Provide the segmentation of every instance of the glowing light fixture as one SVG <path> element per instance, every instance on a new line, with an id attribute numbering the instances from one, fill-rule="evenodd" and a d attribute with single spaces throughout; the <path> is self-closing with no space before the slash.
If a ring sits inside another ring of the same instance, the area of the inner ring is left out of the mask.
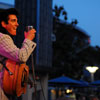
<path id="1" fill-rule="evenodd" d="M 99 68 L 96 66 L 87 66 L 86 69 L 91 73 L 95 73 Z"/>
<path id="2" fill-rule="evenodd" d="M 93 83 L 94 79 L 94 73 L 100 68 L 96 66 L 87 66 L 86 69 L 87 70 L 90 72 L 91 76 L 91 80 Z"/>

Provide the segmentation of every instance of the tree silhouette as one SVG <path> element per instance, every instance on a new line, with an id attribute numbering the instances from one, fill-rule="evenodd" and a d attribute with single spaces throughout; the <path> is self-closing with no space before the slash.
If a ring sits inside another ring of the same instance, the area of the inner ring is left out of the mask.
<path id="1" fill-rule="evenodd" d="M 64 9 L 63 6 L 58 7 L 56 4 L 53 10 L 54 14 L 54 15 L 58 20 L 60 16 L 63 15 L 64 16 L 64 20 L 67 20 L 67 13 Z"/>

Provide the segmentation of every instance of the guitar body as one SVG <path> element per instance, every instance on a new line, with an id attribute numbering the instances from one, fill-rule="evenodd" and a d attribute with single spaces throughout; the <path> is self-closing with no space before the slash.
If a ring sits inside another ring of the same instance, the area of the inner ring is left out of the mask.
<path id="1" fill-rule="evenodd" d="M 12 74 L 10 74 L 5 68 L 4 72 L 3 85 L 3 89 L 6 94 L 12 95 L 16 95 L 17 97 L 22 96 L 20 95 L 26 92 L 27 82 L 29 74 L 29 69 L 27 65 L 25 64 L 19 64 L 13 61 L 9 60 L 7 60 L 6 63 L 7 70 L 8 68 L 9 70 Z"/>

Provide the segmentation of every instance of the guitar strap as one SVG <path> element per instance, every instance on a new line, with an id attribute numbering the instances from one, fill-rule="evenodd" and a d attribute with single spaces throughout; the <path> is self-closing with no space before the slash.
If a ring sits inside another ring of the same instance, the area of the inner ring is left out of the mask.
<path id="1" fill-rule="evenodd" d="M 8 59 L 2 56 L 0 56 L 0 62 L 3 66 L 8 72 L 11 76 L 12 74 L 12 73 L 6 66 L 6 60 Z"/>

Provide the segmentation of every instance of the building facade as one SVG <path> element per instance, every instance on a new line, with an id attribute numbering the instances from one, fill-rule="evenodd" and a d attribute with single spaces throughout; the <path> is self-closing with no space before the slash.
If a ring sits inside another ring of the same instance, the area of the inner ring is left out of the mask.
<path id="1" fill-rule="evenodd" d="M 36 53 L 37 51 L 36 56 L 36 64 L 37 66 L 46 67 L 51 67 L 52 65 L 52 49 L 51 51 L 52 44 L 51 40 L 52 26 L 52 0 L 31 0 L 27 2 L 27 0 L 15 0 L 15 8 L 17 8 L 19 10 L 20 14 L 20 18 L 21 20 L 19 21 L 20 23 L 19 31 L 21 35 L 18 36 L 21 36 L 21 40 L 17 39 L 19 41 L 23 41 L 23 37 L 22 36 L 26 26 L 29 25 L 33 25 L 37 32 L 36 35 L 36 41 L 38 45 L 37 44 Z"/>

